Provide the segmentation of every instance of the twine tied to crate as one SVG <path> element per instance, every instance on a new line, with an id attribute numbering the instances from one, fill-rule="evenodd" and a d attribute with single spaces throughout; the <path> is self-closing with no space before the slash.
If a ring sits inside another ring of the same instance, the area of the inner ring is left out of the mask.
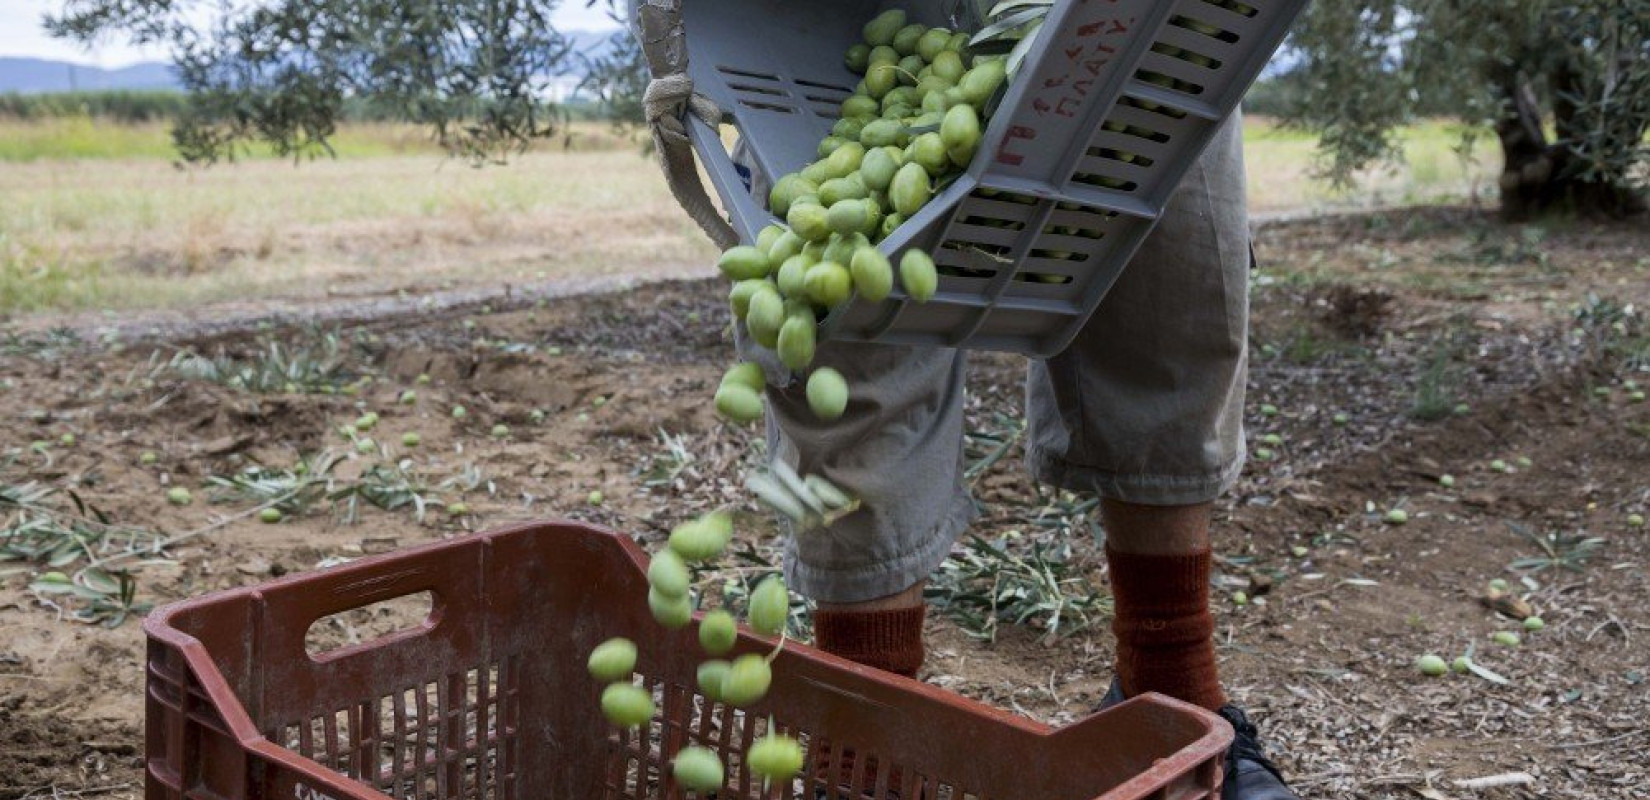
<path id="1" fill-rule="evenodd" d="M 644 94 L 644 111 L 667 183 L 675 199 L 715 244 L 725 250 L 738 244 L 738 236 L 713 203 L 699 175 L 687 130 L 689 113 L 715 129 L 721 123 L 723 112 L 712 100 L 693 91 L 693 83 L 687 72 L 687 50 L 680 10 L 682 0 L 638 0 L 636 20 L 643 48 L 653 77 Z"/>

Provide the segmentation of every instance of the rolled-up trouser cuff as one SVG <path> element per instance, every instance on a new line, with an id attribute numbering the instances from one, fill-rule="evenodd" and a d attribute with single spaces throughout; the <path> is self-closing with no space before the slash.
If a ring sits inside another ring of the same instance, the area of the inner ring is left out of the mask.
<path id="1" fill-rule="evenodd" d="M 1147 506 L 1175 506 L 1194 505 L 1213 501 L 1233 487 L 1238 480 L 1245 462 L 1245 448 L 1240 444 L 1236 456 L 1216 472 L 1202 475 L 1122 474 L 1069 462 L 1034 446 L 1028 448 L 1027 460 L 1031 474 L 1038 482 L 1074 492 L 1090 492 L 1107 499 Z"/>
<path id="2" fill-rule="evenodd" d="M 858 515 L 847 518 L 829 529 L 793 532 L 784 542 L 784 575 L 791 588 L 819 602 L 836 603 L 857 603 L 897 594 L 929 576 L 944 562 L 952 547 L 976 516 L 975 507 L 966 490 L 960 488 L 947 516 L 920 537 L 912 537 L 909 532 L 866 530 L 851 523 Z M 915 540 L 912 548 L 887 559 L 839 568 L 808 564 L 799 557 L 797 537 L 836 536 L 848 542 Z"/>

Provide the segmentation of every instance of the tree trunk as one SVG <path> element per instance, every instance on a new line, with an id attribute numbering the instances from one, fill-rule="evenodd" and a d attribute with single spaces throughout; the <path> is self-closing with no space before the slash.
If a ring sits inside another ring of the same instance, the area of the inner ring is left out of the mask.
<path id="1" fill-rule="evenodd" d="M 1618 218 L 1645 212 L 1645 199 L 1631 188 L 1580 178 L 1569 149 L 1562 144 L 1572 129 L 1573 103 L 1566 99 L 1574 85 L 1562 68 L 1554 77 L 1554 113 L 1559 142 L 1549 142 L 1543 129 L 1541 106 L 1529 81 L 1514 68 L 1508 68 L 1498 77 L 1507 109 L 1495 127 L 1505 160 L 1500 180 L 1502 217 L 1510 221 L 1525 220 L 1544 213 L 1565 212 L 1588 216 Z"/>

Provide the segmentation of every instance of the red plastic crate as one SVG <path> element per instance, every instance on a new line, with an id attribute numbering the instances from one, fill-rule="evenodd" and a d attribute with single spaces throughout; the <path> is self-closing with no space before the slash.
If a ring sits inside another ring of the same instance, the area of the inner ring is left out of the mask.
<path id="1" fill-rule="evenodd" d="M 629 538 L 581 524 L 554 522 L 506 528 L 175 604 L 148 619 L 147 796 L 150 800 L 382 800 L 537 800 L 682 797 L 667 768 L 674 753 L 690 742 L 715 748 L 729 765 L 722 798 L 883 796 L 930 800 L 1212 800 L 1219 797 L 1222 758 L 1232 729 L 1207 711 L 1155 695 L 1141 697 L 1056 730 L 920 683 L 866 668 L 792 642 L 775 662 L 769 697 L 746 711 L 708 702 L 693 689 L 700 651 L 694 626 L 666 632 L 651 619 L 646 607 L 645 555 Z M 629 636 L 641 649 L 637 671 L 657 696 L 660 713 L 639 735 L 621 734 L 605 722 L 597 706 L 601 686 L 585 672 L 590 648 L 612 636 Z M 430 616 L 409 629 L 316 656 L 305 650 L 305 635 L 317 619 L 426 590 L 435 598 Z M 803 740 L 809 772 L 790 783 L 762 790 L 739 764 L 740 755 L 771 719 L 778 728 Z M 774 641 L 742 630 L 737 652 L 766 652 Z M 850 787 L 831 746 L 857 754 Z"/>

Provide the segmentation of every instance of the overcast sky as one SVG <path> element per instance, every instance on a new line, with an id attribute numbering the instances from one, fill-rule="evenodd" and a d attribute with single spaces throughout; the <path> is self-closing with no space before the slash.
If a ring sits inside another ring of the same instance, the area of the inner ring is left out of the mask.
<path id="1" fill-rule="evenodd" d="M 61 0 L 0 0 L 0 57 L 29 57 L 55 59 L 110 68 L 125 66 L 139 61 L 166 60 L 165 51 L 132 47 L 121 41 L 109 41 L 89 50 L 78 45 L 51 38 L 41 29 L 41 18 L 45 13 L 61 7 Z M 609 28 L 613 25 L 600 6 L 586 10 L 583 0 L 566 0 L 555 14 L 555 25 L 564 30 L 596 30 Z"/>

